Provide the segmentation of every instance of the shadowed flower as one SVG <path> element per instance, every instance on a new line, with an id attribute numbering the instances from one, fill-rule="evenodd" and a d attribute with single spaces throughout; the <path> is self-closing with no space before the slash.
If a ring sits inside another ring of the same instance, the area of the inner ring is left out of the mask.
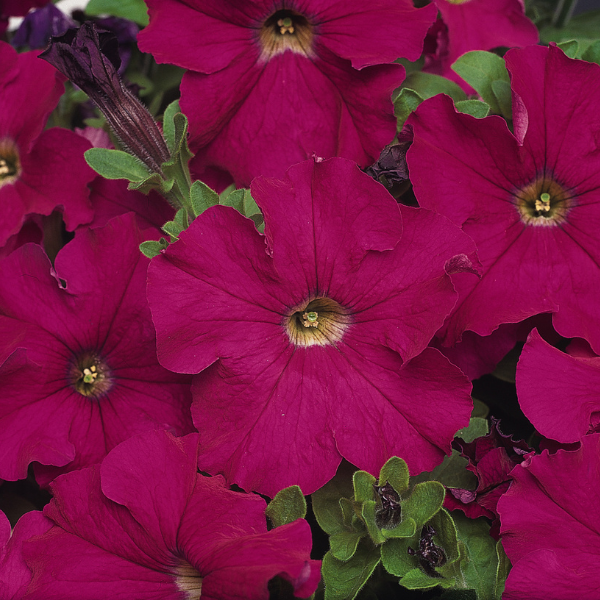
<path id="1" fill-rule="evenodd" d="M 157 363 L 154 331 L 145 297 L 145 280 L 148 261 L 137 249 L 142 239 L 131 214 L 111 220 L 103 229 L 82 231 L 58 253 L 55 263 L 55 271 L 39 246 L 28 243 L 0 262 L 0 386 L 4 390 L 0 399 L 0 477 L 10 480 L 25 478 L 28 464 L 34 461 L 37 480 L 44 485 L 59 473 L 99 462 L 112 447 L 136 433 L 157 428 L 167 428 L 181 435 L 192 430 L 189 413 L 189 378 L 170 373 Z"/>
<path id="2" fill-rule="evenodd" d="M 222 477 L 208 478 L 197 473 L 198 433 L 177 439 L 165 432 L 153 432 L 127 440 L 112 451 L 101 464 L 62 476 L 52 484 L 53 499 L 43 512 L 55 524 L 47 534 L 29 543 L 23 552 L 34 574 L 26 599 L 80 600 L 84 598 L 160 598 L 164 600 L 233 599 L 268 600 L 268 581 L 278 575 L 290 582 L 294 597 L 308 597 L 314 592 L 320 579 L 320 561 L 310 560 L 311 534 L 307 521 L 301 520 L 267 531 L 264 500 L 257 495 L 235 492 L 225 487 Z"/>
<path id="3" fill-rule="evenodd" d="M 597 324 L 600 277 L 600 247 L 597 242 L 597 232 L 600 227 L 600 155 L 598 148 L 600 117 L 595 100 L 600 91 L 600 66 L 579 60 L 571 60 L 557 47 L 534 46 L 521 50 L 511 50 L 506 55 L 506 63 L 512 78 L 514 135 L 508 129 L 504 120 L 496 116 L 479 119 L 456 113 L 449 98 L 442 95 L 425 101 L 407 121 L 414 126 L 414 141 L 407 155 L 411 178 L 420 205 L 440 212 L 462 227 L 476 242 L 483 269 L 481 279 L 477 281 L 460 274 L 453 279 L 459 293 L 459 302 L 444 327 L 445 344 L 454 344 L 466 329 L 486 337 L 502 323 L 516 323 L 538 313 L 553 312 L 553 326 L 563 337 L 584 337 L 600 354 L 600 329 Z"/>
<path id="4" fill-rule="evenodd" d="M 0 222 L 0 248 L 13 235 L 17 234 L 30 214 L 50 215 L 55 208 L 61 210 L 67 229 L 71 231 L 93 217 L 88 198 L 87 184 L 93 179 L 94 173 L 84 161 L 83 154 L 90 146 L 88 142 L 71 131 L 59 128 L 44 129 L 49 115 L 55 108 L 64 89 L 62 76 L 37 58 L 37 52 L 18 53 L 9 45 L 0 41 L 0 204 L 2 211 Z"/>
<path id="5" fill-rule="evenodd" d="M 434 25 L 429 33 L 437 37 L 433 53 L 426 54 L 424 71 L 438 74 L 457 82 L 469 93 L 475 92 L 450 67 L 464 53 L 476 50 L 491 50 L 498 47 L 522 47 L 538 43 L 539 37 L 538 30 L 525 14 L 523 0 L 435 0 L 435 4 L 441 13 L 441 20 Z"/>
<path id="6" fill-rule="evenodd" d="M 510 600 L 597 600 L 600 587 L 600 527 L 598 507 L 600 503 L 600 435 L 596 434 L 583 437 L 580 449 L 573 451 L 558 450 L 555 455 L 544 451 L 541 455 L 529 457 L 511 472 L 513 481 L 509 490 L 499 499 L 498 508 L 502 525 L 501 532 L 503 546 L 513 566 L 509 574 L 502 599 Z"/>
<path id="7" fill-rule="evenodd" d="M 265 236 L 258 234 L 251 221 L 222 206 L 203 212 L 166 252 L 152 260 L 149 271 L 148 296 L 157 332 L 158 354 L 162 365 L 179 372 L 200 373 L 193 381 L 193 419 L 201 435 L 200 469 L 225 473 L 229 481 L 271 496 L 287 485 L 299 484 L 305 493 L 311 493 L 333 476 L 342 456 L 360 468 L 376 474 L 391 455 L 401 455 L 414 473 L 437 465 L 449 448 L 454 432 L 468 421 L 471 405 L 468 380 L 437 351 L 425 347 L 454 304 L 455 294 L 445 269 L 473 252 L 472 242 L 445 219 L 425 210 L 399 207 L 384 188 L 344 158 L 320 162 L 307 161 L 289 169 L 285 181 L 256 178 L 251 193 L 265 215 Z"/>
<path id="8" fill-rule="evenodd" d="M 426 31 L 435 18 L 435 6 L 416 9 L 409 0 L 380 0 L 366 4 L 359 0 L 339 1 L 291 0 L 284 2 L 235 0 L 219 3 L 209 1 L 149 0 L 150 25 L 139 35 L 140 49 L 153 54 L 158 62 L 169 62 L 189 69 L 182 81 L 181 109 L 190 119 L 190 148 L 198 154 L 192 163 L 197 171 L 212 166 L 231 172 L 238 186 L 247 186 L 256 175 L 282 177 L 289 166 L 315 155 L 323 157 L 343 156 L 366 166 L 374 162 L 383 146 L 391 142 L 396 132 L 390 93 L 404 80 L 404 68 L 391 62 L 400 57 L 416 60 L 420 56 Z"/>

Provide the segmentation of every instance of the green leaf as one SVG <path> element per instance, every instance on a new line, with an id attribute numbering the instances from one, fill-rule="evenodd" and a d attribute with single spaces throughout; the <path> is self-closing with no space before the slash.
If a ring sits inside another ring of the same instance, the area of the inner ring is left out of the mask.
<path id="1" fill-rule="evenodd" d="M 430 472 L 424 472 L 412 478 L 410 483 L 417 483 L 435 480 L 447 487 L 473 490 L 477 488 L 478 482 L 477 478 L 475 474 L 467 470 L 468 460 L 460 455 L 459 451 L 453 450 L 450 456 L 445 456 L 443 462 Z"/>
<path id="2" fill-rule="evenodd" d="M 378 481 L 370 474 L 365 471 L 359 471 L 354 472 L 353 480 L 354 496 L 355 501 L 359 503 L 371 500 L 374 500 L 374 486 Z"/>
<path id="3" fill-rule="evenodd" d="M 298 519 L 303 519 L 306 515 L 307 508 L 306 501 L 299 486 L 293 485 L 278 492 L 266 508 L 266 515 L 270 520 L 274 527 L 276 527 L 296 521 Z"/>
<path id="4" fill-rule="evenodd" d="M 442 507 L 445 496 L 445 489 L 443 485 L 436 481 L 426 481 L 415 486 L 409 498 L 402 502 L 402 513 L 403 519 L 410 517 L 415 520 L 418 534 L 420 532 L 420 528 L 428 522 Z"/>
<path id="5" fill-rule="evenodd" d="M 511 564 L 504 550 L 501 540 L 498 540 L 496 544 L 496 550 L 498 563 L 494 588 L 494 600 L 500 600 L 504 591 L 507 577 L 511 568 Z"/>
<path id="6" fill-rule="evenodd" d="M 322 565 L 322 572 L 325 588 L 324 600 L 353 600 L 370 577 L 380 560 L 380 554 L 378 549 L 365 539 L 359 545 L 356 551 L 350 560 L 344 562 L 335 558 L 330 551 L 325 554 Z"/>
<path id="7" fill-rule="evenodd" d="M 407 88 L 417 92 L 424 100 L 441 93 L 445 94 L 451 97 L 454 102 L 466 100 L 467 96 L 458 84 L 444 77 L 429 73 L 416 71 L 409 74 L 402 84 L 402 88 Z"/>
<path id="8" fill-rule="evenodd" d="M 566 56 L 573 59 L 577 57 L 579 49 L 579 44 L 577 40 L 572 39 L 558 43 L 557 46 L 564 52 Z"/>
<path id="9" fill-rule="evenodd" d="M 149 22 L 147 11 L 147 7 L 144 0 L 90 0 L 85 9 L 86 14 L 92 16 L 108 15 L 122 18 L 130 20 L 142 26 L 147 26 Z"/>
<path id="10" fill-rule="evenodd" d="M 379 474 L 378 484 L 380 487 L 389 483 L 400 496 L 409 489 L 409 470 L 405 461 L 398 457 L 392 457 L 382 467 Z"/>
<path id="11" fill-rule="evenodd" d="M 261 211 L 251 195 L 250 189 L 237 189 L 226 196 L 221 203 L 226 206 L 229 206 L 235 209 L 243 215 L 247 217 L 250 217 L 254 215 L 262 215 Z"/>
<path id="12" fill-rule="evenodd" d="M 188 225 L 187 220 L 187 212 L 182 208 L 176 212 L 174 219 L 164 224 L 162 228 L 163 231 L 173 238 L 172 241 L 174 241 L 178 238 L 182 231 L 186 229 Z"/>
<path id="13" fill-rule="evenodd" d="M 600 65 L 600 41 L 596 41 L 588 47 L 581 57 L 583 60 L 594 63 Z"/>
<path id="14" fill-rule="evenodd" d="M 451 67 L 456 73 L 477 91 L 482 98 L 490 107 L 491 112 L 510 118 L 510 114 L 503 113 L 501 108 L 506 106 L 505 90 L 504 86 L 497 86 L 496 93 L 491 85 L 496 81 L 502 81 L 508 84 L 510 91 L 510 78 L 503 59 L 497 55 L 487 51 L 471 51 L 460 56 Z M 501 94 L 501 98 L 497 97 L 495 93 Z"/>
<path id="15" fill-rule="evenodd" d="M 456 102 L 455 106 L 457 110 L 462 113 L 468 114 L 476 118 L 482 118 L 486 117 L 489 113 L 490 107 L 487 103 L 477 100 L 463 100 L 465 101 Z"/>
<path id="16" fill-rule="evenodd" d="M 162 250 L 167 248 L 169 244 L 165 238 L 160 238 L 159 241 L 150 240 L 141 243 L 139 247 L 141 252 L 147 257 L 151 259 L 161 253 Z"/>
<path id="17" fill-rule="evenodd" d="M 500 113 L 507 119 L 512 119 L 512 92 L 510 84 L 502 80 L 494 80 L 491 85 L 492 87 L 492 91 L 497 101 L 500 108 Z"/>
<path id="18" fill-rule="evenodd" d="M 342 498 L 353 498 L 352 475 L 355 468 L 344 460 L 340 466 L 335 477 L 324 486 L 311 495 L 313 512 L 319 525 L 327 534 L 331 535 L 346 530 L 347 526 L 344 522 L 344 517 L 340 503 Z"/>
<path id="19" fill-rule="evenodd" d="M 473 397 L 473 410 L 471 416 L 471 418 L 479 417 L 483 418 L 487 418 L 489 411 L 489 407 L 483 402 Z"/>
<path id="20" fill-rule="evenodd" d="M 176 114 L 180 112 L 179 101 L 175 100 L 166 107 L 163 117 L 163 134 L 169 150 L 173 154 L 175 143 L 175 128 L 173 119 Z"/>
<path id="21" fill-rule="evenodd" d="M 409 116 L 425 99 L 413 90 L 404 87 L 394 101 L 394 114 L 397 119 L 397 129 L 399 133 Z"/>
<path id="22" fill-rule="evenodd" d="M 362 516 L 366 525 L 369 535 L 373 543 L 376 545 L 382 544 L 386 539 L 381 529 L 377 526 L 375 513 L 377 506 L 376 502 L 373 500 L 362 502 Z"/>
<path id="23" fill-rule="evenodd" d="M 454 514 L 454 522 L 457 528 L 459 538 L 466 548 L 466 560 L 462 562 L 461 569 L 465 582 L 464 587 L 476 590 L 478 600 L 500 600 L 501 592 L 497 596 L 500 586 L 504 587 L 506 564 L 500 570 L 497 548 L 497 542 L 489 535 L 490 527 L 485 518 L 469 519 L 458 510 Z"/>
<path id="24" fill-rule="evenodd" d="M 219 195 L 202 181 L 196 180 L 191 187 L 191 203 L 193 212 L 196 217 L 209 208 L 219 203 Z"/>
<path id="25" fill-rule="evenodd" d="M 547 45 L 550 41 L 558 42 L 573 40 L 579 41 L 580 50 L 583 54 L 598 38 L 598 33 L 600 30 L 600 10 L 586 12 L 578 15 L 570 20 L 566 26 L 562 27 L 544 27 L 540 29 L 540 41 Z"/>
<path id="26" fill-rule="evenodd" d="M 363 536 L 359 533 L 352 531 L 344 531 L 334 534 L 330 538 L 330 550 L 333 556 L 337 559 L 344 562 L 348 561 L 356 552 L 360 540 Z"/>
<path id="27" fill-rule="evenodd" d="M 414 590 L 417 589 L 429 589 L 437 586 L 441 583 L 439 579 L 429 576 L 421 568 L 415 568 L 410 571 L 400 580 L 400 584 L 405 588 Z"/>
<path id="28" fill-rule="evenodd" d="M 150 175 L 149 170 L 135 157 L 123 151 L 100 148 L 91 148 L 84 153 L 85 160 L 92 169 L 107 179 L 125 179 L 132 182 L 140 182 L 146 180 Z"/>
<path id="29" fill-rule="evenodd" d="M 486 436 L 489 432 L 489 425 L 487 419 L 475 417 L 477 418 L 471 418 L 468 426 L 457 431 L 454 436 L 455 438 L 459 438 L 468 443 L 469 443 L 480 437 Z"/>

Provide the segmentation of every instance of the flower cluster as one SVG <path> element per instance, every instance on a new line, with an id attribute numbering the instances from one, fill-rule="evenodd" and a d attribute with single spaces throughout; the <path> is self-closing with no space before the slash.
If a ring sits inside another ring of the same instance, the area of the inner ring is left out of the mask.
<path id="1" fill-rule="evenodd" d="M 147 0 L 148 14 L 129 5 L 99 23 L 39 2 L 0 2 L 1 22 L 31 9 L 19 32 L 0 41 L 0 600 L 135 598 L 214 599 L 295 597 L 352 600 L 362 591 L 380 598 L 414 597 L 437 586 L 479 599 L 597 598 L 599 467 L 600 289 L 600 113 L 600 42 L 539 45 L 571 17 L 561 1 L 546 22 L 542 9 L 526 14 L 519 0 L 436 0 L 417 9 L 410 0 Z M 328 552 L 314 532 L 319 526 L 330 536 Z"/>

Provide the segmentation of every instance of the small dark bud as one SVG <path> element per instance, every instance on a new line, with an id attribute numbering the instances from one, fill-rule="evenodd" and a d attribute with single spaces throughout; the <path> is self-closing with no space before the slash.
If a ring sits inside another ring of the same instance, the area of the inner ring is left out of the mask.
<path id="1" fill-rule="evenodd" d="M 365 172 L 373 178 L 383 184 L 388 188 L 401 184 L 409 180 L 409 176 L 408 167 L 406 161 L 406 154 L 412 143 L 412 130 L 406 130 L 401 133 L 398 138 L 398 143 L 385 146 L 381 152 L 379 159 L 371 166 L 365 169 Z"/>
<path id="2" fill-rule="evenodd" d="M 378 505 L 375 511 L 375 521 L 377 526 L 381 529 L 393 529 L 401 522 L 401 511 L 400 498 L 398 494 L 387 481 L 384 486 L 373 486 L 378 500 Z"/>
<path id="3" fill-rule="evenodd" d="M 118 49 L 118 42 L 116 36 L 109 32 L 97 29 L 93 23 L 86 22 L 78 29 L 69 29 L 64 35 L 51 38 L 50 47 L 39 56 L 55 67 L 86 93 L 103 113 L 112 129 L 127 151 L 138 158 L 152 171 L 162 175 L 161 164 L 169 160 L 170 156 L 166 143 L 158 126 L 149 112 L 143 105 L 123 83 L 117 72 L 121 62 Z"/>
<path id="4" fill-rule="evenodd" d="M 425 526 L 422 530 L 419 545 L 419 550 L 416 551 L 410 547 L 408 549 L 408 555 L 419 557 L 419 563 L 426 573 L 431 577 L 441 577 L 434 569 L 442 566 L 448 561 L 443 548 L 435 544 L 432 539 L 436 532 L 432 526 Z"/>

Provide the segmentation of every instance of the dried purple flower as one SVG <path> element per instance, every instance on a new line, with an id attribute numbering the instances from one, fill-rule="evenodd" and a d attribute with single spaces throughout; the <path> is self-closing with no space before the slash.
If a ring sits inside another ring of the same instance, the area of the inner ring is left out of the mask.
<path id="1" fill-rule="evenodd" d="M 49 48 L 39 56 L 44 59 L 65 75 L 76 85 L 86 92 L 102 112 L 115 133 L 125 148 L 132 154 L 137 157 L 152 171 L 162 175 L 161 164 L 171 158 L 166 143 L 158 126 L 149 112 L 122 82 L 117 72 L 121 62 L 118 50 L 118 42 L 116 36 L 109 32 L 97 29 L 93 23 L 86 22 L 78 29 L 69 29 L 64 35 L 52 38 Z"/>
<path id="2" fill-rule="evenodd" d="M 377 526 L 381 529 L 393 529 L 401 522 L 401 513 L 400 496 L 392 486 L 386 481 L 385 485 L 381 486 L 373 486 L 376 494 L 381 503 L 376 509 L 375 514 L 375 519 Z"/>
<path id="3" fill-rule="evenodd" d="M 441 577 L 434 569 L 442 566 L 448 561 L 443 548 L 435 544 L 432 539 L 436 532 L 432 526 L 428 525 L 422 529 L 419 545 L 419 550 L 416 551 L 410 547 L 408 549 L 408 554 L 412 556 L 417 556 L 422 567 L 429 576 L 434 577 Z"/>

